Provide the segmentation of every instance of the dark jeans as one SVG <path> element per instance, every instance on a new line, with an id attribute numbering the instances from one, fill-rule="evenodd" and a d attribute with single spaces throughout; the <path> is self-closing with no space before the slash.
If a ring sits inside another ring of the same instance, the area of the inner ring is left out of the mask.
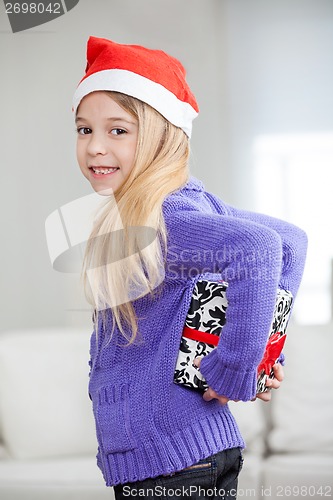
<path id="1" fill-rule="evenodd" d="M 242 466 L 243 460 L 240 448 L 232 448 L 218 453 L 200 461 L 193 466 L 170 475 L 164 475 L 151 479 L 114 486 L 116 500 L 138 498 L 148 498 L 153 500 L 162 499 L 185 499 L 190 498 L 200 500 L 204 499 L 217 500 L 235 500 L 237 496 L 238 475 Z"/>

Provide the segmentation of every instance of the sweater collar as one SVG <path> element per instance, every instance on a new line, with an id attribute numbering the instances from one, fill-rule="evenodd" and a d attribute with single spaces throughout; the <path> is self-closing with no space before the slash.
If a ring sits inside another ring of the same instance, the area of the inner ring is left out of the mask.
<path id="1" fill-rule="evenodd" d="M 198 192 L 204 191 L 204 186 L 202 182 L 202 181 L 191 175 L 189 178 L 188 182 L 186 183 L 182 189 L 183 190 L 189 190 L 200 191 Z"/>

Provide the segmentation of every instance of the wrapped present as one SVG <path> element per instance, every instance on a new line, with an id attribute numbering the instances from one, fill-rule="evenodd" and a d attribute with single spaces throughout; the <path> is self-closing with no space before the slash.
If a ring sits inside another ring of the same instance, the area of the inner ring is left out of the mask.
<path id="1" fill-rule="evenodd" d="M 226 294 L 228 283 L 224 281 L 215 281 L 199 280 L 195 285 L 181 340 L 174 376 L 175 383 L 204 392 L 208 386 L 198 367 L 193 364 L 194 359 L 209 354 L 217 345 L 226 320 L 226 312 L 228 304 Z M 293 298 L 291 292 L 279 289 L 277 293 L 277 298 L 265 352 L 262 360 L 258 367 L 257 394 L 265 391 L 267 378 L 274 378 L 272 366 L 278 361 L 286 338 L 286 330 L 290 315 Z"/>

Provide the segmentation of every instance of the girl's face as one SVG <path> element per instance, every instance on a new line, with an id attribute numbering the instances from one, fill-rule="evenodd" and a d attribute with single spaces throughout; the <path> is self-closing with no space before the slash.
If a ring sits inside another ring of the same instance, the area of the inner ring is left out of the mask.
<path id="1" fill-rule="evenodd" d="M 136 119 L 122 108 L 110 96 L 99 90 L 85 96 L 79 106 L 76 119 L 77 131 L 77 159 L 82 173 L 89 181 L 96 192 L 112 189 L 114 193 L 121 187 L 133 168 L 138 134 L 138 123 Z"/>

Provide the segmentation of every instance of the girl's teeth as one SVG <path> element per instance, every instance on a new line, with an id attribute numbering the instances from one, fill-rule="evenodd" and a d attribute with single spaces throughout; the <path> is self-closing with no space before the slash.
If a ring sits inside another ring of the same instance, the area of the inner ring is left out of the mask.
<path id="1" fill-rule="evenodd" d="M 102 170 L 97 169 L 93 168 L 94 173 L 99 174 L 108 174 L 117 170 L 117 168 L 104 169 Z"/>

